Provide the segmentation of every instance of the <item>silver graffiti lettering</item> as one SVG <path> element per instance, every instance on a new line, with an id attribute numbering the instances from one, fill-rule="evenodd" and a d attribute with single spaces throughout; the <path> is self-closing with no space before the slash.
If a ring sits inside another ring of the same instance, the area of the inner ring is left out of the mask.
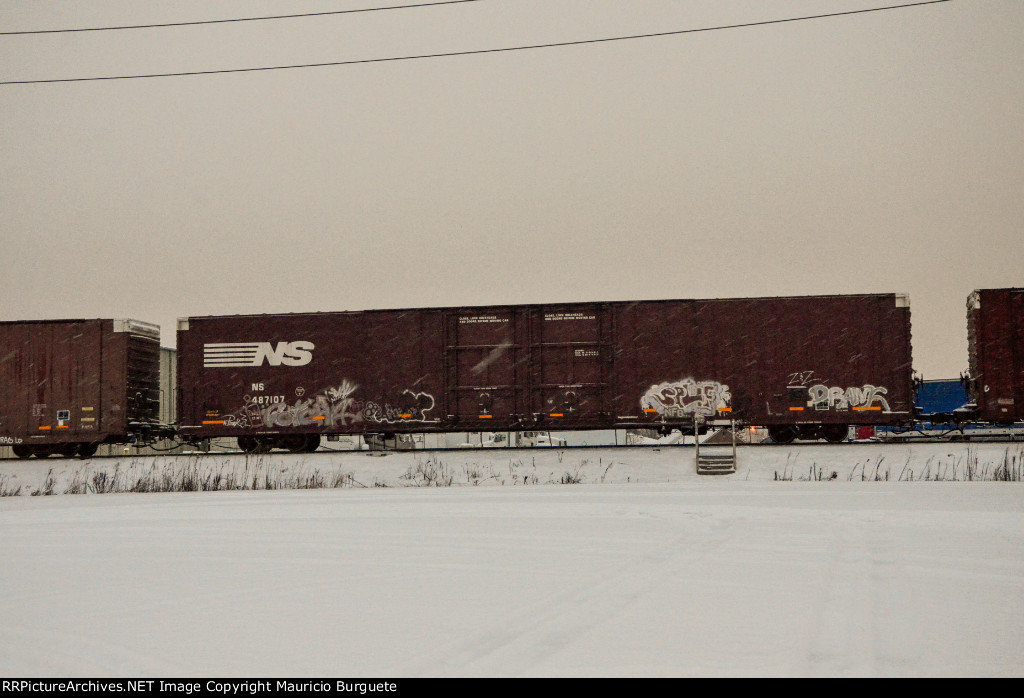
<path id="1" fill-rule="evenodd" d="M 891 412 L 889 404 L 883 396 L 887 394 L 887 388 L 868 384 L 861 387 L 830 387 L 823 384 L 816 384 L 808 388 L 808 398 L 807 406 L 817 410 L 826 410 L 830 409 L 841 410 L 876 407 L 885 412 Z"/>
<path id="2" fill-rule="evenodd" d="M 720 409 L 729 408 L 731 399 L 729 386 L 716 381 L 696 381 L 690 377 L 678 381 L 661 383 L 650 387 L 640 400 L 642 409 L 654 409 L 663 416 L 676 418 L 690 415 L 715 416 Z"/>
<path id="3" fill-rule="evenodd" d="M 310 398 L 304 400 L 300 398 L 291 404 L 281 401 L 263 404 L 259 396 L 255 397 L 247 396 L 245 405 L 237 412 L 225 417 L 225 425 L 244 428 L 275 427 L 316 426 L 323 428 L 343 426 L 362 421 L 363 404 L 350 397 L 358 388 L 357 384 L 346 379 L 339 386 L 326 388 Z"/>

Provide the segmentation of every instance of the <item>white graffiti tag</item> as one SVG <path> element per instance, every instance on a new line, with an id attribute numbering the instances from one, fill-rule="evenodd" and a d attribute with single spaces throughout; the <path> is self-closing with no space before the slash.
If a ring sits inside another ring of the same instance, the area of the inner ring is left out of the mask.
<path id="1" fill-rule="evenodd" d="M 823 384 L 818 384 L 808 387 L 808 398 L 807 406 L 817 410 L 826 410 L 830 409 L 839 410 L 876 410 L 884 412 L 891 412 L 890 407 L 883 396 L 887 394 L 887 388 L 868 385 L 847 388 L 835 387 L 830 387 Z"/>
<path id="2" fill-rule="evenodd" d="M 730 408 L 731 394 L 728 386 L 716 381 L 695 381 L 691 377 L 677 381 L 661 383 L 650 387 L 641 399 L 641 407 L 646 410 L 654 410 L 666 417 L 677 418 L 690 415 L 715 416 L 719 411 Z"/>
<path id="3" fill-rule="evenodd" d="M 348 398 L 357 389 L 358 385 L 346 379 L 337 388 L 331 387 L 326 390 L 326 394 L 332 402 L 337 402 Z"/>
<path id="4" fill-rule="evenodd" d="M 431 421 L 426 414 L 435 407 L 435 398 L 428 393 L 422 392 L 415 393 L 407 389 L 402 393 L 400 406 L 368 402 L 363 411 L 363 415 L 367 421 L 378 423 L 413 422 L 422 422 Z M 436 417 L 433 421 L 440 421 Z"/>

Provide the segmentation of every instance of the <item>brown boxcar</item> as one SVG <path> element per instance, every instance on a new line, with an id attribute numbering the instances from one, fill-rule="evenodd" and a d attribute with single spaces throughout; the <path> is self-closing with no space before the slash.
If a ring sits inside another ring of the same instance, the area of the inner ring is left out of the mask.
<path id="1" fill-rule="evenodd" d="M 967 307 L 970 382 L 972 396 L 977 406 L 977 417 L 982 420 L 997 423 L 1008 423 L 1024 421 L 1024 289 L 1019 288 L 975 290 L 968 298 Z"/>
<path id="2" fill-rule="evenodd" d="M 17 457 L 45 457 L 53 454 L 91 456 L 100 443 L 123 443 L 133 440 L 157 422 L 159 405 L 159 327 L 132 320 L 95 319 L 11 322 L 0 322 L 0 445 L 10 446 Z"/>
<path id="3" fill-rule="evenodd" d="M 246 451 L 280 447 L 298 451 L 315 448 L 323 434 L 635 428 L 640 429 L 692 429 L 696 420 L 735 420 L 743 424 L 768 426 L 777 442 L 800 437 L 842 440 L 851 425 L 893 425 L 912 421 L 912 380 L 909 308 L 904 295 L 878 294 L 780 298 L 614 302 L 189 318 L 178 321 L 179 432 L 189 440 L 236 435 Z"/>

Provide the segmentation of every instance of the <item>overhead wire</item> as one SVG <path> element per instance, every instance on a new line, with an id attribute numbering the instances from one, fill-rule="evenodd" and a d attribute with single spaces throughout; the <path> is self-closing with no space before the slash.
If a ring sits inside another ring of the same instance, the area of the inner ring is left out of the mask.
<path id="1" fill-rule="evenodd" d="M 360 13 L 428 7 L 478 2 L 483 0 L 439 0 L 432 2 L 341 10 L 238 18 L 128 25 L 40 30 L 0 31 L 0 36 L 9 35 L 29 35 L 107 31 L 164 28 L 274 20 L 302 18 Z"/>
<path id="2" fill-rule="evenodd" d="M 354 65 L 500 53 L 613 42 L 755 27 L 903 9 L 950 2 L 950 0 L 924 0 L 919 2 L 795 17 L 716 26 L 591 39 L 547 43 L 507 47 L 364 59 L 256 67 L 110 76 L 24 80 L 0 81 L 0 85 L 83 82 L 175 77 L 287 70 Z"/>

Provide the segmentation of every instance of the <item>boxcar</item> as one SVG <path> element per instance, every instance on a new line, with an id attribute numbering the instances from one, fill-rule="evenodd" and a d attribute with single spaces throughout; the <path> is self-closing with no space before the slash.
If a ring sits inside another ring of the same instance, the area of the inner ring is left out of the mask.
<path id="1" fill-rule="evenodd" d="M 725 420 L 768 427 L 775 441 L 809 438 L 844 439 L 850 425 L 903 424 L 913 418 L 909 304 L 902 294 L 584 303 L 183 318 L 178 326 L 178 432 L 188 440 L 235 436 L 244 450 L 313 450 L 325 434 L 393 434 L 406 432 L 564 430 L 627 428 L 668 430 L 700 428 L 698 422 Z"/>
<path id="2" fill-rule="evenodd" d="M 135 439 L 159 420 L 159 327 L 134 320 L 97 319 L 12 322 L 0 322 L 0 445 L 10 446 L 17 457 L 61 455 L 90 457 L 101 443 L 124 443 Z"/>
<path id="3" fill-rule="evenodd" d="M 1024 288 L 974 290 L 968 298 L 967 307 L 969 362 L 972 396 L 977 406 L 978 419 L 994 423 L 1008 423 L 1024 421 Z"/>

